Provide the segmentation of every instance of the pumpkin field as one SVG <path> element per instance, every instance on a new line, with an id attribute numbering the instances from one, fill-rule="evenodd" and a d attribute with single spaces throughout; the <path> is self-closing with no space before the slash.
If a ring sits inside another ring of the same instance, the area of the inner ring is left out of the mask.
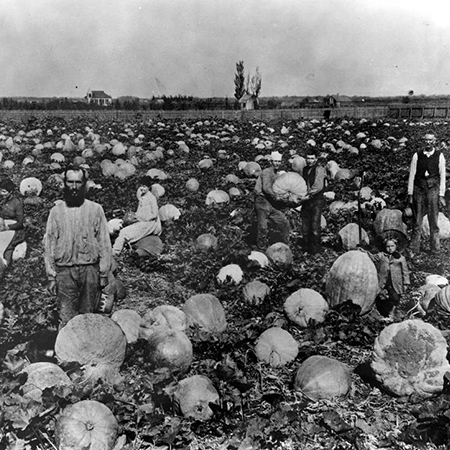
<path id="1" fill-rule="evenodd" d="M 15 450 L 52 449 L 128 450 L 211 449 L 222 450 L 297 449 L 446 449 L 450 442 L 450 364 L 447 357 L 450 310 L 450 226 L 448 210 L 441 210 L 442 251 L 438 256 L 429 254 L 426 225 L 423 230 L 423 251 L 412 258 L 407 247 L 412 225 L 406 190 L 411 156 L 422 145 L 424 133 L 434 133 L 449 162 L 450 129 L 447 122 L 392 119 L 366 119 L 305 120 L 266 122 L 211 119 L 189 120 L 122 121 L 80 116 L 75 118 L 47 118 L 0 122 L 0 179 L 10 177 L 19 189 L 25 207 L 27 254 L 17 256 L 0 284 L 0 448 Z M 136 192 L 140 177 L 147 175 L 155 179 L 151 190 L 158 200 L 163 231 L 152 252 L 145 254 L 128 245 L 116 260 L 116 299 L 110 314 L 79 314 L 57 333 L 56 299 L 47 292 L 42 242 L 49 210 L 62 196 L 62 173 L 69 163 L 85 167 L 89 175 L 88 198 L 101 204 L 110 224 L 137 208 Z M 256 217 L 253 205 L 253 189 L 259 172 L 270 164 L 270 152 L 282 152 L 286 184 L 279 183 L 290 200 L 283 209 L 290 224 L 290 245 L 280 244 L 274 231 L 266 252 L 256 249 Z M 303 251 L 297 193 L 289 190 L 301 176 L 306 150 L 312 146 L 319 151 L 319 162 L 327 166 L 328 184 L 322 220 L 322 252 L 313 256 Z M 366 252 L 377 252 L 384 237 L 395 236 L 411 270 L 411 281 L 393 323 L 387 322 L 377 309 L 379 294 L 376 269 Z"/>

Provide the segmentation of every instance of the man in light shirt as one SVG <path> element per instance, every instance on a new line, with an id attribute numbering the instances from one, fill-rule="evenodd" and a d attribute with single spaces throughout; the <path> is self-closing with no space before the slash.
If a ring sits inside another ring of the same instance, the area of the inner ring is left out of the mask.
<path id="1" fill-rule="evenodd" d="M 430 133 L 424 136 L 425 147 L 414 153 L 411 161 L 409 178 L 408 183 L 408 203 L 412 205 L 414 216 L 414 222 L 410 249 L 412 253 L 420 251 L 420 241 L 422 225 L 424 216 L 427 215 L 430 229 L 430 250 L 432 254 L 438 254 L 440 250 L 439 228 L 438 224 L 439 206 L 445 207 L 445 189 L 446 177 L 445 158 L 441 151 L 437 148 L 435 135 Z"/>
<path id="2" fill-rule="evenodd" d="M 45 264 L 48 281 L 47 289 L 53 295 L 57 295 L 59 319 L 59 328 L 63 328 L 70 319 L 79 314 L 94 312 L 98 307 L 101 296 L 101 290 L 108 285 L 108 275 L 110 271 L 112 262 L 112 248 L 107 223 L 102 206 L 85 198 L 87 175 L 83 168 L 71 167 L 64 172 L 64 200 L 59 202 L 51 209 L 48 217 L 44 241 L 45 247 Z"/>

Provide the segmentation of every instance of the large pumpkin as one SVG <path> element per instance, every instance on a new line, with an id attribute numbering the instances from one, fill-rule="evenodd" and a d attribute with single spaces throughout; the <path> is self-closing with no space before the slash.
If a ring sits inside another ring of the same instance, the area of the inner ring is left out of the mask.
<path id="1" fill-rule="evenodd" d="M 361 240 L 360 237 L 360 228 L 358 224 L 354 223 L 347 223 L 338 233 L 342 246 L 343 250 L 355 250 L 360 243 L 364 242 L 365 244 L 369 244 L 369 237 L 366 231 L 361 227 Z"/>
<path id="2" fill-rule="evenodd" d="M 443 212 L 439 212 L 438 216 L 439 236 L 440 239 L 450 239 L 450 220 L 445 216 Z M 421 231 L 425 237 L 430 237 L 430 229 L 429 224 L 428 217 L 427 214 L 424 218 Z"/>
<path id="3" fill-rule="evenodd" d="M 205 201 L 206 205 L 214 205 L 218 204 L 229 203 L 230 199 L 228 193 L 222 190 L 216 189 L 214 189 L 208 193 Z"/>
<path id="4" fill-rule="evenodd" d="M 119 426 L 117 421 L 110 409 L 104 404 L 94 400 L 84 400 L 68 406 L 63 410 L 57 420 L 55 435 L 56 442 L 58 450 L 112 450 L 115 446 L 117 439 L 119 430 Z"/>
<path id="5" fill-rule="evenodd" d="M 186 417 L 201 421 L 205 421 L 209 420 L 213 417 L 214 413 L 210 406 L 211 404 L 219 406 L 220 397 L 212 382 L 208 377 L 200 375 L 194 375 L 182 380 L 178 383 L 174 392 L 174 403 L 182 414 Z"/>
<path id="6" fill-rule="evenodd" d="M 403 242 L 406 239 L 407 229 L 406 225 L 403 221 L 403 214 L 401 210 L 395 209 L 389 209 L 385 208 L 378 212 L 374 221 L 373 226 L 376 234 L 382 238 L 389 238 L 394 237 Z"/>
<path id="7" fill-rule="evenodd" d="M 151 334 L 147 339 L 146 357 L 151 364 L 156 367 L 165 367 L 173 371 L 187 372 L 193 360 L 193 350 L 191 342 L 184 332 L 172 329 L 167 330 L 161 329 Z"/>
<path id="8" fill-rule="evenodd" d="M 336 397 L 346 395 L 350 389 L 351 385 L 351 372 L 349 367 L 343 363 L 335 359 L 325 356 L 315 355 L 306 359 L 297 370 L 294 383 L 294 389 L 300 391 L 308 397 L 316 401 L 322 399 L 332 399 Z"/>
<path id="9" fill-rule="evenodd" d="M 449 316 L 450 314 L 450 286 L 448 285 L 446 286 L 445 286 L 437 292 L 434 298 L 436 306 L 438 312 L 444 315 Z"/>
<path id="10" fill-rule="evenodd" d="M 228 281 L 234 284 L 239 284 L 242 280 L 243 276 L 243 272 L 239 265 L 235 264 L 229 264 L 221 268 L 216 278 L 219 284 L 222 284 Z"/>
<path id="11" fill-rule="evenodd" d="M 136 311 L 129 309 L 121 309 L 116 311 L 112 314 L 111 319 L 117 323 L 121 328 L 125 335 L 128 343 L 133 343 L 137 341 L 139 337 L 140 332 L 141 318 L 140 314 Z"/>
<path id="12" fill-rule="evenodd" d="M 304 328 L 311 322 L 319 324 L 325 320 L 326 313 L 328 312 L 329 308 L 328 304 L 321 294 L 312 289 L 306 288 L 300 288 L 288 297 L 284 303 L 284 310 L 288 318 L 297 325 Z"/>
<path id="13" fill-rule="evenodd" d="M 378 290 L 378 277 L 376 267 L 367 254 L 357 250 L 353 250 L 345 253 L 338 257 L 333 264 L 327 276 L 326 283 L 326 292 L 328 304 L 332 307 L 349 300 L 361 307 L 361 315 L 368 313 L 371 309 L 374 303 Z"/>
<path id="14" fill-rule="evenodd" d="M 70 379 L 64 371 L 60 367 L 53 363 L 49 362 L 37 362 L 29 365 L 24 368 L 21 373 L 27 374 L 27 379 L 21 389 L 24 397 L 35 400 L 39 402 L 42 398 L 43 389 L 64 386 L 70 386 L 72 383 Z"/>
<path id="15" fill-rule="evenodd" d="M 243 169 L 244 172 L 247 177 L 256 178 L 260 175 L 262 170 L 260 165 L 256 162 L 251 161 L 251 162 L 246 163 Z"/>
<path id="16" fill-rule="evenodd" d="M 63 363 L 76 362 L 84 366 L 86 378 L 95 379 L 101 378 L 113 382 L 117 379 L 118 371 L 125 358 L 127 342 L 126 336 L 119 325 L 108 317 L 91 313 L 76 315 L 58 333 L 55 344 L 55 353 L 58 360 Z"/>
<path id="17" fill-rule="evenodd" d="M 183 306 L 183 310 L 187 317 L 190 326 L 197 326 L 202 330 L 206 332 L 222 332 L 226 329 L 227 325 L 224 308 L 218 299 L 214 295 L 206 293 L 207 294 L 198 294 L 194 295 L 187 300 Z"/>
<path id="18" fill-rule="evenodd" d="M 287 331 L 279 327 L 272 327 L 263 332 L 258 339 L 255 348 L 255 352 L 258 360 L 268 363 L 271 367 L 278 367 L 283 366 L 292 361 L 297 357 L 299 349 L 298 344 L 291 334 Z"/>
<path id="19" fill-rule="evenodd" d="M 281 198 L 289 202 L 297 203 L 306 196 L 307 192 L 307 186 L 305 181 L 299 173 L 295 172 L 287 172 L 277 177 L 272 187 L 274 193 Z"/>
<path id="20" fill-rule="evenodd" d="M 447 360 L 447 342 L 439 329 L 419 319 L 415 319 L 392 324 L 383 329 L 375 341 L 372 356 L 371 366 L 378 381 L 390 392 L 399 396 L 406 396 L 414 394 L 424 397 L 429 397 L 442 391 L 444 384 L 444 374 L 450 370 L 450 366 Z"/>
<path id="21" fill-rule="evenodd" d="M 218 239 L 213 235 L 209 233 L 205 233 L 201 235 L 196 239 L 196 243 L 197 247 L 201 250 L 205 250 L 214 249 L 217 247 Z"/>
<path id="22" fill-rule="evenodd" d="M 157 330 L 169 330 L 186 331 L 188 324 L 187 315 L 180 309 L 172 305 L 160 305 L 147 312 L 142 319 L 140 329 L 140 337 L 147 338 Z"/>

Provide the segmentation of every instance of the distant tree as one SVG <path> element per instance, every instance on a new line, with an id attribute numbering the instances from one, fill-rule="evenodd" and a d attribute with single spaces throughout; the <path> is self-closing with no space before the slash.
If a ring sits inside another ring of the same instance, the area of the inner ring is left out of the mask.
<path id="1" fill-rule="evenodd" d="M 236 63 L 236 71 L 234 83 L 235 85 L 235 94 L 234 94 L 237 101 L 239 101 L 245 93 L 246 88 L 245 84 L 244 63 L 243 61 L 240 61 Z"/>

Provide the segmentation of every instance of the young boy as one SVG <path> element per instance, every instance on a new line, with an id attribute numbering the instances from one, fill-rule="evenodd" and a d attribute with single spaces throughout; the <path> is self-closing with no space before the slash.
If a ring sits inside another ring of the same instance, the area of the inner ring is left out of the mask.
<path id="1" fill-rule="evenodd" d="M 387 291 L 387 298 L 377 302 L 377 306 L 381 314 L 386 317 L 386 321 L 393 321 L 396 308 L 400 302 L 401 296 L 405 291 L 408 284 L 410 284 L 409 271 L 405 257 L 400 254 L 397 250 L 398 241 L 393 238 L 389 238 L 384 241 L 385 251 L 374 254 L 366 252 L 374 263 L 377 269 L 379 282 L 379 289 Z"/>

